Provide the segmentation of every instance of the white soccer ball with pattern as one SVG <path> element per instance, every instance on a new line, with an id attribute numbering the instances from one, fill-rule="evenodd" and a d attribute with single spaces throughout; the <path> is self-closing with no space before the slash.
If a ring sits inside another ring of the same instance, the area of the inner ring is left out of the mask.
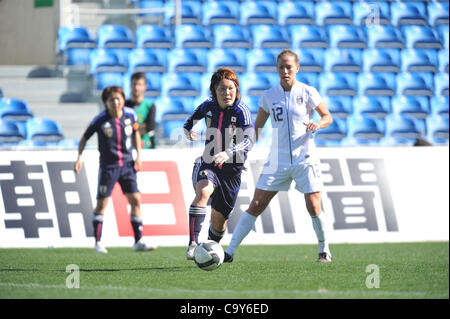
<path id="1" fill-rule="evenodd" d="M 216 269 L 223 263 L 224 257 L 224 250 L 220 244 L 212 240 L 208 240 L 201 243 L 195 248 L 194 253 L 194 260 L 197 266 L 201 269 L 207 271 L 211 271 Z"/>

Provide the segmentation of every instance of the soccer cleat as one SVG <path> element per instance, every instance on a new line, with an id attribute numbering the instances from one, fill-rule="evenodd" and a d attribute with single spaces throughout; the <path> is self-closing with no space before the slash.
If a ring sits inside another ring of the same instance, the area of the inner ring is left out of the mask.
<path id="1" fill-rule="evenodd" d="M 189 260 L 194 260 L 194 251 L 197 246 L 198 245 L 194 242 L 190 242 L 192 243 L 188 246 L 186 253 L 186 259 Z"/>
<path id="2" fill-rule="evenodd" d="M 94 248 L 95 252 L 99 253 L 103 253 L 105 254 L 109 252 L 104 248 L 100 242 L 98 242 L 96 243 Z"/>
<path id="3" fill-rule="evenodd" d="M 233 256 L 228 254 L 227 252 L 224 252 L 224 261 L 222 262 L 226 263 L 230 263 L 233 262 Z"/>
<path id="4" fill-rule="evenodd" d="M 323 252 L 324 253 L 319 253 L 319 256 L 317 261 L 320 262 L 330 262 L 332 261 L 332 257 L 329 253 Z"/>
<path id="5" fill-rule="evenodd" d="M 155 249 L 156 249 L 156 247 L 147 245 L 146 243 L 141 240 L 140 240 L 134 244 L 132 248 L 134 252 L 135 251 L 151 251 Z"/>

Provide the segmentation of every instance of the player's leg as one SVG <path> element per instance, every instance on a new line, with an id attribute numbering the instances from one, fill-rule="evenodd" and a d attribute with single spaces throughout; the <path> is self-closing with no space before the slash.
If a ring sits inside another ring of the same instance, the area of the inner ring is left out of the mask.
<path id="1" fill-rule="evenodd" d="M 227 219 L 222 213 L 217 210 L 213 208 L 212 207 L 211 213 L 211 217 L 210 226 L 208 232 L 208 239 L 213 240 L 219 243 L 222 238 L 223 238 L 226 228 L 227 223 Z"/>

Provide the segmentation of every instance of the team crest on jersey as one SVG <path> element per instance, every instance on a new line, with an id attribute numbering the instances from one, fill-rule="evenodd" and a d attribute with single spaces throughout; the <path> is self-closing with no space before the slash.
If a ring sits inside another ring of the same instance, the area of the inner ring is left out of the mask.
<path id="1" fill-rule="evenodd" d="M 111 138 L 113 134 L 113 130 L 111 124 L 108 122 L 107 121 L 103 127 L 103 130 L 105 135 L 107 138 Z"/>
<path id="2" fill-rule="evenodd" d="M 231 118 L 231 122 L 237 123 L 235 122 L 237 121 L 236 117 L 232 116 Z"/>
<path id="3" fill-rule="evenodd" d="M 301 97 L 297 97 L 296 100 L 297 103 L 300 104 L 303 102 L 303 98 Z"/>
<path id="4" fill-rule="evenodd" d="M 203 176 L 207 176 L 207 172 L 208 171 L 204 170 L 200 172 L 200 175 Z"/>

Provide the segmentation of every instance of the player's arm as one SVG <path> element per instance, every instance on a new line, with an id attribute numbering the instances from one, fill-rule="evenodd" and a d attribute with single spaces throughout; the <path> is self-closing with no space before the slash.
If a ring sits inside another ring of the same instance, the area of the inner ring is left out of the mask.
<path id="1" fill-rule="evenodd" d="M 196 122 L 201 119 L 204 118 L 204 113 L 205 115 L 203 104 L 201 104 L 196 108 L 194 112 L 186 121 L 183 127 L 184 127 L 184 133 L 186 138 L 194 142 L 197 138 L 197 133 L 193 131 L 191 131 Z"/>
<path id="2" fill-rule="evenodd" d="M 134 168 L 136 171 L 140 171 L 142 166 L 141 159 L 141 135 L 139 131 L 139 126 L 137 122 L 135 122 L 133 127 L 135 131 L 134 134 L 134 143 L 136 151 L 136 157 L 135 161 Z"/>
<path id="3" fill-rule="evenodd" d="M 79 174 L 81 170 L 83 165 L 82 158 L 82 154 L 86 145 L 87 141 L 87 137 L 83 136 L 80 141 L 78 147 L 78 156 L 76 161 L 74 165 L 74 170 L 76 174 Z"/>
<path id="4" fill-rule="evenodd" d="M 320 102 L 318 106 L 315 109 L 321 117 L 319 121 L 316 122 L 304 123 L 308 130 L 312 131 L 313 133 L 322 128 L 325 128 L 330 125 L 333 121 L 333 119 L 326 105 L 322 102 Z"/>
<path id="5" fill-rule="evenodd" d="M 257 141 L 259 137 L 259 133 L 260 131 L 264 126 L 267 121 L 268 117 L 269 119 L 270 114 L 266 112 L 263 108 L 259 107 L 257 115 L 254 126 L 255 132 L 255 141 Z"/>

